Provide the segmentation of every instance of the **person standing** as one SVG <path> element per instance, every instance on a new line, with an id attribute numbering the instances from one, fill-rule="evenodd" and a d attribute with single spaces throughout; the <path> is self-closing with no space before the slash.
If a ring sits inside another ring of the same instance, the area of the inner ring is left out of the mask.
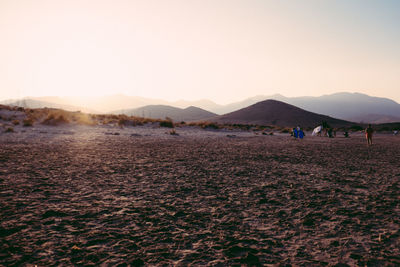
<path id="1" fill-rule="evenodd" d="M 298 132 L 299 139 L 303 139 L 305 135 L 303 130 L 300 128 L 300 130 Z"/>
<path id="2" fill-rule="evenodd" d="M 298 132 L 297 128 L 293 128 L 292 133 L 294 138 L 297 139 L 298 137 Z"/>
<path id="3" fill-rule="evenodd" d="M 367 145 L 372 145 L 372 136 L 374 131 L 370 123 L 367 128 L 365 130 L 366 137 L 367 141 Z"/>

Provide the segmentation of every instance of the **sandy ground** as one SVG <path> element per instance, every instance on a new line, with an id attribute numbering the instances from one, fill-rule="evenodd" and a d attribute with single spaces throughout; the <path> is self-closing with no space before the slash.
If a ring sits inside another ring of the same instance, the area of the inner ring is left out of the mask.
<path id="1" fill-rule="evenodd" d="M 61 127 L 40 126 L 31 128 L 16 127 L 16 133 L 0 133 L 0 265 L 111 265 L 126 264 L 134 266 L 147 265 L 266 265 L 338 265 L 400 266 L 400 196 L 399 192 L 400 170 L 400 136 L 377 135 L 373 146 L 368 149 L 362 135 L 354 135 L 347 139 L 341 138 L 308 137 L 301 141 L 292 139 L 286 135 L 263 136 L 248 132 L 208 131 L 195 128 L 176 129 L 180 136 L 165 134 L 169 129 L 149 126 L 120 129 L 111 127 Z"/>

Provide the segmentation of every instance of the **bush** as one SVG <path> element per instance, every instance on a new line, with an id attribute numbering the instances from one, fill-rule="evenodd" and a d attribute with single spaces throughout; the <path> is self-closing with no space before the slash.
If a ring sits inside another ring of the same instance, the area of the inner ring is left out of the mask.
<path id="1" fill-rule="evenodd" d="M 254 125 L 242 124 L 233 124 L 231 125 L 235 128 L 238 128 L 242 130 L 247 130 L 247 131 L 251 129 L 253 126 Z"/>
<path id="2" fill-rule="evenodd" d="M 359 125 L 353 125 L 355 126 L 352 126 L 351 125 L 350 130 L 355 131 L 362 131 L 363 129 L 364 128 Z"/>
<path id="3" fill-rule="evenodd" d="M 141 121 L 137 121 L 132 117 L 128 117 L 124 115 L 121 115 L 117 123 L 119 127 L 130 126 L 142 125 Z"/>
<path id="4" fill-rule="evenodd" d="M 18 120 L 14 120 L 11 122 L 15 125 L 19 125 L 20 122 Z"/>
<path id="5" fill-rule="evenodd" d="M 180 135 L 174 130 L 176 129 L 173 129 L 170 131 L 170 135 Z"/>
<path id="6" fill-rule="evenodd" d="M 23 121 L 23 125 L 24 127 L 28 127 L 33 126 L 33 120 L 30 118 L 25 119 Z"/>
<path id="7" fill-rule="evenodd" d="M 122 128 L 124 126 L 128 125 L 128 121 L 129 122 L 126 118 L 120 118 L 118 121 L 118 126 Z"/>
<path id="8" fill-rule="evenodd" d="M 5 131 L 7 133 L 14 132 L 14 129 L 12 127 L 8 127 Z"/>
<path id="9" fill-rule="evenodd" d="M 161 127 L 173 128 L 174 127 L 173 122 L 169 120 L 164 120 L 166 121 L 161 121 L 160 124 Z"/>
<path id="10" fill-rule="evenodd" d="M 219 125 L 215 123 L 205 123 L 207 124 L 203 124 L 202 126 L 203 130 L 204 128 L 215 129 L 220 129 Z"/>
<path id="11" fill-rule="evenodd" d="M 52 114 L 49 114 L 47 118 L 42 122 L 42 124 L 54 126 L 62 124 L 69 123 L 69 121 L 62 115 L 58 115 L 60 116 L 56 117 Z"/>

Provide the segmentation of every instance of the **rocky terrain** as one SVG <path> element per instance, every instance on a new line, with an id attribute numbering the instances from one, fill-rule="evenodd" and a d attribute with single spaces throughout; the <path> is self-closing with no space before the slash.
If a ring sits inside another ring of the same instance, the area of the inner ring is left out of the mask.
<path id="1" fill-rule="evenodd" d="M 148 127 L 115 128 L 107 127 L 36 126 L 22 131 L 0 134 L 0 265 L 110 265 L 127 264 L 132 266 L 151 265 L 199 265 L 224 266 L 237 264 L 254 265 L 283 264 L 306 265 L 357 265 L 380 266 L 400 264 L 400 209 L 399 192 L 400 170 L 400 137 L 380 134 L 375 137 L 373 146 L 368 149 L 362 135 L 353 135 L 349 138 L 307 137 L 303 140 L 294 140 L 288 135 L 255 135 L 249 132 L 204 130 L 192 127 L 177 129 L 178 135 L 165 134 L 165 129 Z"/>

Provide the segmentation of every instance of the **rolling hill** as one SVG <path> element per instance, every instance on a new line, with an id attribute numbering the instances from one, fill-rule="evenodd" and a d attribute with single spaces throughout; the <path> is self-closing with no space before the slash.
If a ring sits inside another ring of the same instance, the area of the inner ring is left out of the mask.
<path id="1" fill-rule="evenodd" d="M 223 115 L 213 118 L 212 121 L 223 123 L 257 124 L 258 125 L 274 125 L 290 127 L 294 127 L 298 125 L 302 127 L 314 127 L 321 124 L 323 120 L 333 127 L 345 127 L 354 125 L 354 123 L 343 120 L 336 119 L 331 117 L 310 112 L 280 101 L 272 100 L 266 100 L 257 103 L 245 108 Z"/>
<path id="2" fill-rule="evenodd" d="M 87 113 L 99 113 L 94 110 L 80 106 L 77 106 L 68 104 L 64 104 L 53 102 L 44 101 L 35 99 L 27 98 L 23 99 L 17 100 L 12 100 L 2 101 L 0 104 L 5 104 L 5 105 L 21 107 L 26 108 L 51 108 L 62 109 L 68 111 L 79 111 Z"/>
<path id="3" fill-rule="evenodd" d="M 178 122 L 184 121 L 186 122 L 204 120 L 217 116 L 217 114 L 192 106 L 183 109 L 166 105 L 149 105 L 135 109 L 121 110 L 111 112 L 114 114 L 123 114 L 131 116 L 143 117 L 157 119 L 164 119 L 167 117 L 172 119 L 173 121 Z"/>

